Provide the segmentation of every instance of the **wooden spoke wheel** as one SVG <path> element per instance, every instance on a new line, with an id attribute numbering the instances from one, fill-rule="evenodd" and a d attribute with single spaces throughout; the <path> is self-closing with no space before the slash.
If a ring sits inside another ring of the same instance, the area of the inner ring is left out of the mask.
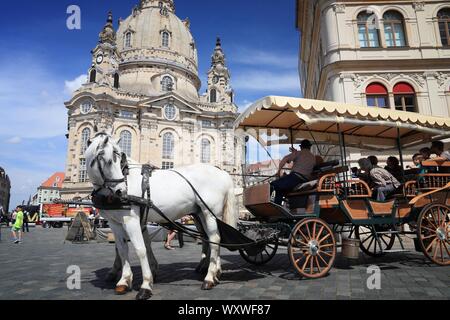
<path id="1" fill-rule="evenodd" d="M 425 256 L 433 262 L 439 265 L 447 266 L 450 265 L 450 207 L 442 204 L 433 204 L 424 208 L 418 218 L 418 235 L 419 243 Z"/>
<path id="2" fill-rule="evenodd" d="M 306 278 L 319 278 L 325 276 L 333 266 L 336 258 L 336 242 L 334 234 L 329 225 L 321 219 L 313 218 L 309 218 L 301 221 L 296 225 L 291 234 L 288 245 L 288 252 L 290 260 L 292 264 L 300 275 Z"/>
<path id="3" fill-rule="evenodd" d="M 378 242 L 375 236 L 375 232 L 382 231 L 381 228 L 374 226 L 357 226 L 355 229 L 355 237 L 360 240 L 360 249 L 367 255 L 373 257 L 380 257 L 385 255 L 385 250 L 391 250 L 395 242 L 395 234 L 384 233 L 382 234 L 378 234 L 379 241 Z"/>
<path id="4" fill-rule="evenodd" d="M 250 256 L 245 250 L 239 250 L 239 252 L 242 258 L 249 263 L 257 266 L 266 264 L 267 263 L 273 259 L 277 252 L 278 246 L 278 239 L 272 243 L 268 243 L 262 251 L 258 254 L 254 256 Z"/>

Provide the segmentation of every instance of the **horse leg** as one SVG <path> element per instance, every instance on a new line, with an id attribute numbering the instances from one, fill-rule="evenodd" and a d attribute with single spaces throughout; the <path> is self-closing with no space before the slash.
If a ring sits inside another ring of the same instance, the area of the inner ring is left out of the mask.
<path id="1" fill-rule="evenodd" d="M 196 272 L 200 274 L 206 274 L 208 270 L 208 266 L 210 259 L 210 250 L 209 243 L 204 241 L 202 241 L 202 251 L 201 260 L 199 264 L 196 268 Z M 196 226 L 197 230 L 204 234 L 205 234 L 202 222 L 199 216 L 195 215 L 194 218 L 194 222 Z"/>
<path id="2" fill-rule="evenodd" d="M 205 213 L 205 224 L 204 228 L 210 242 L 209 244 L 211 253 L 209 266 L 207 275 L 202 286 L 202 290 L 211 290 L 215 285 L 218 281 L 217 277 L 218 267 L 219 245 L 221 239 L 220 236 L 217 223 L 214 217 L 210 216 L 209 217 L 209 213 Z"/>
<path id="3" fill-rule="evenodd" d="M 117 284 L 115 290 L 116 294 L 121 295 L 126 294 L 132 287 L 133 274 L 132 273 L 130 263 L 129 264 L 128 246 L 126 238 L 126 233 L 123 227 L 119 224 L 115 222 L 110 222 L 111 228 L 113 231 L 115 237 L 116 247 L 122 262 L 122 274 L 121 278 Z"/>
<path id="4" fill-rule="evenodd" d="M 147 257 L 147 250 L 145 246 L 144 238 L 141 231 L 142 231 L 140 223 L 138 217 L 125 217 L 125 221 L 124 226 L 127 233 L 134 247 L 141 264 L 143 278 L 143 282 L 139 292 L 136 297 L 136 300 L 147 300 L 151 298 L 152 294 L 153 278 L 149 263 Z"/>
<path id="5" fill-rule="evenodd" d="M 142 233 L 147 251 L 148 260 L 153 275 L 156 275 L 157 271 L 158 271 L 159 267 L 158 263 L 154 255 L 151 244 L 151 240 L 147 229 L 143 225 L 142 229 Z M 105 278 L 106 282 L 115 282 L 119 276 L 122 269 L 122 262 L 116 246 L 116 255 L 114 263 L 112 268 Z"/>

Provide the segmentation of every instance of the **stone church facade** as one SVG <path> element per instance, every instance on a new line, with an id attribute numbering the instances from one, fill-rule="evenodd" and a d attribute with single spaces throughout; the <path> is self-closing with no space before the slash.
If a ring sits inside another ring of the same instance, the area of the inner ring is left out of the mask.
<path id="1" fill-rule="evenodd" d="M 189 19 L 182 21 L 175 14 L 174 0 L 141 0 L 127 19 L 120 20 L 117 32 L 114 27 L 112 13 L 108 15 L 107 22 L 100 34 L 98 44 L 92 51 L 92 63 L 88 73 L 88 82 L 75 92 L 71 100 L 65 103 L 68 113 L 68 148 L 66 164 L 66 176 L 61 194 L 63 199 L 87 198 L 92 189 L 86 174 L 86 162 L 84 155 L 88 141 L 94 134 L 94 125 L 101 129 L 114 128 L 114 135 L 123 151 L 131 158 L 141 163 L 150 163 L 162 169 L 167 169 L 197 163 L 207 163 L 221 168 L 234 175 L 238 188 L 243 144 L 234 134 L 233 126 L 238 109 L 234 102 L 234 93 L 230 85 L 230 77 L 220 39 L 217 40 L 208 74 L 207 93 L 199 95 L 201 84 L 198 73 L 198 61 L 196 44 L 190 31 Z"/>

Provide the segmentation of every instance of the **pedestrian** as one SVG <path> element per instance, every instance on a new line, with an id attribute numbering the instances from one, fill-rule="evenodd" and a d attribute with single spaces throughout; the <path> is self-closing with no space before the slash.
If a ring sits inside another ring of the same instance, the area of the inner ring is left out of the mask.
<path id="1" fill-rule="evenodd" d="M 24 234 L 26 230 L 27 233 L 29 233 L 29 215 L 28 211 L 24 210 L 23 213 L 23 221 L 22 230 Z"/>
<path id="2" fill-rule="evenodd" d="M 176 231 L 170 229 L 167 238 L 167 239 L 164 245 L 165 249 L 170 250 L 176 250 L 171 245 L 172 240 L 174 239 L 176 235 Z"/>
<path id="3" fill-rule="evenodd" d="M 22 241 L 22 232 L 23 218 L 24 214 L 23 213 L 23 208 L 20 206 L 18 206 L 15 211 L 16 213 L 15 221 L 13 225 L 11 230 L 15 245 L 16 244 L 20 244 Z M 16 233 L 16 232 L 18 233 L 18 238 Z"/>

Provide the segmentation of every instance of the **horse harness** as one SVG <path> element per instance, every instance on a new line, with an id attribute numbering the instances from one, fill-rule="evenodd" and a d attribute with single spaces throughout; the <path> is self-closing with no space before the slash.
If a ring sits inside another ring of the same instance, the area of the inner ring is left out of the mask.
<path id="1" fill-rule="evenodd" d="M 142 166 L 141 174 L 142 178 L 141 184 L 142 196 L 138 197 L 130 195 L 123 196 L 114 192 L 110 184 L 114 186 L 120 183 L 125 183 L 128 190 L 128 184 L 127 177 L 129 174 L 129 164 L 126 155 L 114 151 L 115 156 L 121 156 L 121 166 L 123 177 L 122 179 L 106 179 L 101 163 L 102 157 L 105 151 L 100 151 L 96 158 L 92 161 L 91 166 L 98 164 L 98 169 L 103 180 L 103 185 L 95 185 L 101 188 L 95 189 L 92 193 L 92 201 L 95 207 L 102 210 L 124 210 L 131 209 L 132 204 L 140 207 L 140 219 L 142 231 L 146 231 L 146 225 L 150 210 L 153 210 L 164 219 L 168 223 L 160 224 L 164 228 L 184 233 L 194 238 L 199 239 L 207 243 L 219 245 L 233 251 L 238 249 L 253 250 L 260 247 L 266 243 L 267 239 L 256 241 L 248 238 L 235 229 L 221 221 L 210 208 L 189 180 L 179 172 L 174 170 L 170 170 L 181 177 L 190 187 L 208 211 L 214 218 L 217 222 L 220 234 L 224 242 L 220 243 L 216 243 L 209 240 L 203 230 L 199 231 L 192 230 L 183 225 L 172 220 L 168 217 L 155 205 L 151 199 L 150 179 L 153 173 L 157 168 L 148 164 Z M 100 191 L 106 191 L 106 194 L 101 194 Z"/>

